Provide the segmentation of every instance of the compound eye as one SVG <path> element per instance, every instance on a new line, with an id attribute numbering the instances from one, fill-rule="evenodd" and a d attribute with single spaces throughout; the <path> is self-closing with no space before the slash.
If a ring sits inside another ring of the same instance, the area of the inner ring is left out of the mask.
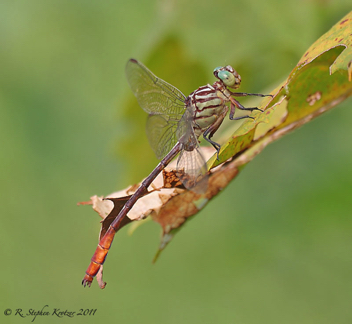
<path id="1" fill-rule="evenodd" d="M 230 87 L 234 85 L 236 80 L 234 75 L 228 71 L 219 71 L 218 74 L 218 78 L 223 81 L 223 82 L 225 85 Z"/>
<path id="2" fill-rule="evenodd" d="M 218 72 L 223 68 L 221 67 L 216 67 L 213 71 L 214 76 L 217 78 L 218 78 Z"/>

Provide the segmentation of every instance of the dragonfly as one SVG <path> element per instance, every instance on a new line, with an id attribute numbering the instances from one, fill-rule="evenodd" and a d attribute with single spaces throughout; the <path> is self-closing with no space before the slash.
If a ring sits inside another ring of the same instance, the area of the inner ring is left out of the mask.
<path id="1" fill-rule="evenodd" d="M 239 103 L 234 97 L 255 96 L 264 97 L 268 95 L 230 91 L 240 88 L 241 77 L 230 65 L 215 68 L 213 73 L 217 80 L 212 85 L 208 84 L 199 88 L 186 97 L 180 90 L 156 76 L 145 66 L 137 60 L 132 58 L 126 64 L 126 76 L 131 89 L 142 109 L 149 114 L 146 129 L 149 142 L 160 162 L 125 204 L 100 241 L 83 278 L 82 284 L 90 286 L 95 276 L 103 265 L 116 233 L 122 221 L 139 198 L 146 194 L 150 185 L 160 172 L 178 155 L 176 173 L 184 187 L 198 193 L 204 193 L 207 187 L 207 172 L 206 163 L 200 151 L 199 140 L 200 135 L 215 148 L 218 158 L 221 146 L 211 139 L 220 126 L 229 111 L 229 120 L 236 120 L 253 117 L 249 115 L 234 117 L 236 108 L 246 111 L 262 110 L 256 107 L 246 108 Z"/>

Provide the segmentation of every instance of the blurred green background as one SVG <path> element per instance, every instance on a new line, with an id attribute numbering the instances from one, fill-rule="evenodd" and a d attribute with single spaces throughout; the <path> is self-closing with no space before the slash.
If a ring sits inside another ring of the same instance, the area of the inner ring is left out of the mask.
<path id="1" fill-rule="evenodd" d="M 5 323 L 28 323 L 33 317 L 5 316 L 4 309 L 41 310 L 46 304 L 50 313 L 55 307 L 62 310 L 97 309 L 95 315 L 59 319 L 54 316 L 37 318 L 34 322 L 164 323 L 352 323 L 351 234 L 352 181 L 351 100 L 270 146 L 243 170 L 238 178 L 204 210 L 185 225 L 154 265 L 150 263 L 158 246 L 160 230 L 157 224 L 150 222 L 142 226 L 130 238 L 125 227 L 117 236 L 105 266 L 104 278 L 109 284 L 101 291 L 95 281 L 90 289 L 81 287 L 81 281 L 97 244 L 100 218 L 88 206 L 77 207 L 76 202 L 88 200 L 94 194 L 105 195 L 139 181 L 151 171 L 157 161 L 147 143 L 144 131 L 145 115 L 132 97 L 124 75 L 124 65 L 130 57 L 138 58 L 160 77 L 175 85 L 187 95 L 199 86 L 214 81 L 212 70 L 218 65 L 231 64 L 241 73 L 243 81 L 242 91 L 257 92 L 269 91 L 286 78 L 307 48 L 350 10 L 350 0 L 270 1 L 114 1 L 3 1 L 0 5 L 0 127 L 1 148 L 0 169 L 1 224 L 0 229 L 1 273 L 0 322 Z"/>

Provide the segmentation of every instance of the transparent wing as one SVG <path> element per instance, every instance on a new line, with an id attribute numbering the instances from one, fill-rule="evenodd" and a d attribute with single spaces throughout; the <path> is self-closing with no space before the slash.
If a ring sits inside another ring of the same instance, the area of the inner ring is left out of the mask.
<path id="1" fill-rule="evenodd" d="M 176 131 L 178 126 L 178 120 L 173 119 L 167 115 L 149 115 L 146 126 L 146 131 L 150 146 L 151 146 L 155 153 L 157 158 L 160 160 L 172 149 L 178 140 L 176 135 Z"/>
<path id="2" fill-rule="evenodd" d="M 188 150 L 192 150 L 194 146 L 195 147 L 198 146 L 198 142 L 193 129 L 193 114 L 192 107 L 188 106 L 184 113 L 182 117 L 179 121 L 177 126 L 176 135 L 177 139 L 183 144 L 185 149 Z"/>
<path id="3" fill-rule="evenodd" d="M 199 145 L 191 151 L 181 150 L 180 154 L 177 162 L 176 173 L 178 177 L 186 188 L 191 190 L 197 193 L 204 193 L 207 188 L 208 179 L 207 172 L 206 163 L 199 149 Z"/>
<path id="4" fill-rule="evenodd" d="M 140 62 L 134 59 L 130 59 L 126 65 L 126 76 L 132 91 L 136 97 L 139 104 L 142 108 L 145 111 L 149 114 L 165 114 L 173 116 L 174 119 L 179 119 L 181 118 L 185 108 L 184 102 L 186 98 L 183 93 L 173 86 L 157 77 L 146 67 Z"/>
<path id="5" fill-rule="evenodd" d="M 188 106 L 177 126 L 176 135 L 179 142 L 182 143 L 182 149 L 179 156 L 176 169 L 178 177 L 186 188 L 198 193 L 203 193 L 206 191 L 208 178 L 207 173 L 206 163 L 200 151 L 198 141 L 193 128 L 193 113 L 192 106 Z"/>

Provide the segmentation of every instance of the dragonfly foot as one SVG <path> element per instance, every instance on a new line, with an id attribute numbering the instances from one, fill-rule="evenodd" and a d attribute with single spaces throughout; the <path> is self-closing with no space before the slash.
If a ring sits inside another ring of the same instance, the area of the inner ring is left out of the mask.
<path id="1" fill-rule="evenodd" d="M 94 278 L 86 274 L 83 279 L 82 282 L 82 284 L 85 288 L 87 284 L 88 288 L 89 287 L 91 286 L 93 279 Z"/>
<path id="2" fill-rule="evenodd" d="M 216 147 L 217 155 L 217 160 L 219 161 L 220 160 L 219 157 L 220 150 L 220 146 L 218 147 Z"/>

